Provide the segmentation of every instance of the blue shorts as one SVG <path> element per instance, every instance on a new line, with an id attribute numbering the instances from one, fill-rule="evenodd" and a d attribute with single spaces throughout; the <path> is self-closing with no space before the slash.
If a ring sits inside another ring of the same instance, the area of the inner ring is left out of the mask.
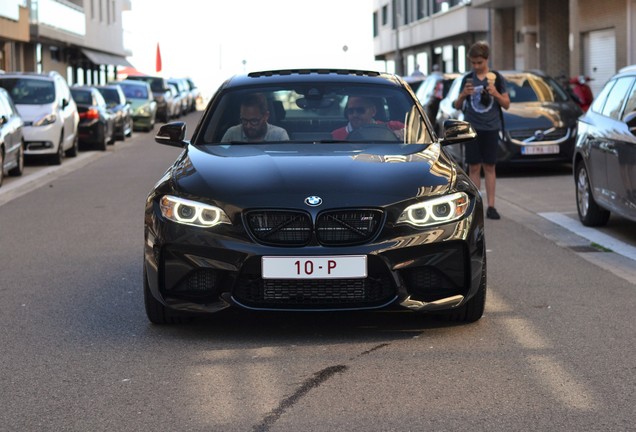
<path id="1" fill-rule="evenodd" d="M 488 131 L 478 130 L 477 133 L 477 137 L 472 141 L 465 144 L 465 160 L 467 164 L 495 164 L 497 157 L 497 150 L 499 138 L 499 130 L 492 130 Z"/>

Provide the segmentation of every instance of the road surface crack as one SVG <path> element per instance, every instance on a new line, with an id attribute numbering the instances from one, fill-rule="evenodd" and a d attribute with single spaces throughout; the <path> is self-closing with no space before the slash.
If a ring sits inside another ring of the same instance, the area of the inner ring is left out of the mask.
<path id="1" fill-rule="evenodd" d="M 342 365 L 338 365 L 328 367 L 314 374 L 314 376 L 307 380 L 290 396 L 281 401 L 278 407 L 269 413 L 260 424 L 255 426 L 253 430 L 256 432 L 267 432 L 270 428 L 282 415 L 286 410 L 294 405 L 312 389 L 317 387 L 336 374 L 342 373 L 348 369 L 348 366 Z"/>

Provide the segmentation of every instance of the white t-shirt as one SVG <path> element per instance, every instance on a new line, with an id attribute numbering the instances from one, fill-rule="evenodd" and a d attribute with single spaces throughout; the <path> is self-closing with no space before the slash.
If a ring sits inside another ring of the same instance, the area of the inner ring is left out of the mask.
<path id="1" fill-rule="evenodd" d="M 289 141 L 289 137 L 285 129 L 267 123 L 267 131 L 262 141 L 271 141 L 275 142 L 280 141 Z M 243 130 L 242 125 L 237 125 L 229 128 L 221 139 L 221 142 L 247 142 L 249 141 Z"/>

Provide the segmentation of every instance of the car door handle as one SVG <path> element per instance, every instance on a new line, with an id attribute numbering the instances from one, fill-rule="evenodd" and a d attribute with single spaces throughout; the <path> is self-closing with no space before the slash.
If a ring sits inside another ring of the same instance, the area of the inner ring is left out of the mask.
<path id="1" fill-rule="evenodd" d="M 617 156 L 618 156 L 618 152 L 614 143 L 609 143 L 605 142 L 600 145 L 601 150 L 605 153 L 611 154 Z"/>

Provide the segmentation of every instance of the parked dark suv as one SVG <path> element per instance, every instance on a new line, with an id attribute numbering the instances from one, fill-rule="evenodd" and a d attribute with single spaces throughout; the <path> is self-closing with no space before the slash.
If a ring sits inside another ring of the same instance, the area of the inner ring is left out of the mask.
<path id="1" fill-rule="evenodd" d="M 573 162 L 578 214 L 582 223 L 587 226 L 602 226 L 608 222 L 610 211 L 636 222 L 636 65 L 624 68 L 607 82 L 584 116 L 578 119 L 578 133 Z"/>

